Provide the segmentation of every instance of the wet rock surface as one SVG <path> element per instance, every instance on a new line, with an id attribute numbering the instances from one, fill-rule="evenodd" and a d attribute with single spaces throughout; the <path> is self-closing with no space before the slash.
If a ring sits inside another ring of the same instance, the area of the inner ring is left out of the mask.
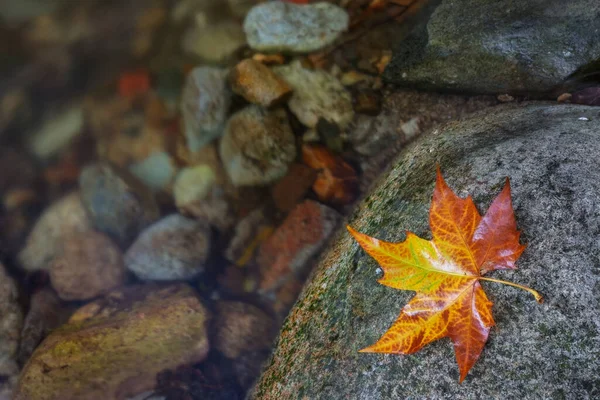
<path id="1" fill-rule="evenodd" d="M 141 279 L 146 280 L 180 280 L 189 279 L 204 271 L 206 261 L 209 255 L 211 239 L 211 232 L 206 222 L 190 219 L 178 214 L 174 214 L 164 218 L 147 228 L 130 247 L 125 256 L 125 265 Z"/>
<path id="2" fill-rule="evenodd" d="M 494 0 L 445 0 L 437 7 L 426 27 L 415 32 L 410 39 L 400 44 L 385 72 L 384 78 L 391 82 L 427 89 L 459 90 L 464 92 L 485 93 L 546 93 L 550 91 L 579 69 L 597 60 L 600 56 L 600 45 L 597 39 L 600 23 L 597 16 L 600 11 L 600 4 L 594 1 L 580 0 L 570 1 L 568 5 L 559 0 L 538 0 L 516 3 L 509 0 L 498 1 Z"/>
<path id="3" fill-rule="evenodd" d="M 107 234 L 119 244 L 125 246 L 129 244 L 139 233 L 143 229 L 159 217 L 158 206 L 152 193 L 147 187 L 131 174 L 107 163 L 97 163 L 88 166 L 82 171 L 79 179 L 80 191 L 84 206 L 96 229 Z"/>
<path id="4" fill-rule="evenodd" d="M 597 200 L 600 190 L 594 171 L 598 170 L 598 122 L 594 120 L 595 108 L 531 103 L 523 105 L 504 105 L 465 121 L 446 125 L 438 134 L 425 135 L 406 149 L 363 201 L 349 222 L 356 229 L 372 236 L 394 242 L 403 240 L 405 228 L 424 238 L 429 236 L 428 212 L 435 176 L 435 163 L 439 163 L 450 186 L 462 197 L 469 195 L 485 210 L 500 189 L 506 176 L 511 178 L 512 197 L 518 225 L 528 246 L 518 262 L 518 270 L 502 272 L 499 278 L 534 287 L 545 295 L 546 302 L 540 306 L 528 294 L 503 285 L 485 285 L 485 289 L 494 304 L 494 315 L 498 328 L 492 332 L 480 358 L 461 386 L 452 348 L 447 339 L 430 344 L 418 353 L 410 356 L 359 354 L 358 350 L 375 341 L 389 327 L 413 293 L 390 289 L 376 283 L 378 265 L 345 232 L 341 232 L 327 252 L 284 325 L 273 357 L 254 394 L 254 398 L 383 398 L 412 396 L 431 398 L 472 398 L 502 396 L 521 398 L 593 397 L 600 389 L 600 383 L 594 371 L 598 366 L 598 350 L 595 344 L 600 335 L 597 313 L 599 279 L 595 260 L 600 253 L 595 233 L 598 228 Z"/>
<path id="5" fill-rule="evenodd" d="M 349 27 L 349 17 L 345 10 L 335 5 L 323 2 L 307 5 L 299 5 L 283 2 L 267 2 L 252 8 L 244 20 L 244 28 L 249 46 L 257 51 L 273 52 L 280 51 L 298 53 L 305 53 L 318 50 L 334 42 L 337 37 Z"/>
<path id="6" fill-rule="evenodd" d="M 91 299 L 122 285 L 127 277 L 121 251 L 106 235 L 93 231 L 66 237 L 63 246 L 62 253 L 52 261 L 50 271 L 51 284 L 63 300 L 84 300 Z"/>
<path id="7" fill-rule="evenodd" d="M 23 320 L 22 311 L 18 303 L 18 294 L 16 285 L 14 281 L 6 272 L 4 265 L 0 264 L 0 399 L 9 399 L 18 377 L 19 371 L 17 363 L 17 352 L 19 344 L 20 331 L 22 326 Z"/>
<path id="8" fill-rule="evenodd" d="M 395 90 L 385 89 L 383 93 L 382 112 L 376 117 L 361 115 L 357 116 L 348 129 L 349 141 L 358 153 L 366 157 L 360 162 L 363 175 L 361 186 L 363 190 L 373 185 L 378 177 L 383 166 L 409 142 L 428 130 L 437 129 L 442 125 L 450 121 L 468 118 L 475 112 L 498 104 L 497 100 L 491 96 L 469 96 L 420 92 L 412 90 Z"/>
<path id="9" fill-rule="evenodd" d="M 153 285 L 132 287 L 126 290 L 113 292 L 104 299 L 90 303 L 77 311 L 71 318 L 70 322 L 48 336 L 35 352 L 23 370 L 15 396 L 15 400 L 58 399 L 123 399 L 154 387 L 156 374 L 164 369 L 173 368 L 182 364 L 198 362 L 205 358 L 209 348 L 206 325 L 210 315 L 188 285 L 180 284 L 172 286 L 162 287 Z"/>

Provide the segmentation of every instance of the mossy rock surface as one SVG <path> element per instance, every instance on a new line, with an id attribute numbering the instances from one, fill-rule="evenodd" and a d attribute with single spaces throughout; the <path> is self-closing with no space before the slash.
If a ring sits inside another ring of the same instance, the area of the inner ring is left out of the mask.
<path id="1" fill-rule="evenodd" d="M 600 59 L 600 3 L 596 0 L 529 0 L 525 1 L 505 0 L 443 0 L 433 14 L 426 27 L 419 28 L 395 50 L 393 59 L 385 71 L 384 78 L 392 82 L 424 89 L 451 90 L 495 94 L 502 93 L 543 95 L 551 91 L 579 69 Z"/>
<path id="2" fill-rule="evenodd" d="M 535 288 L 544 294 L 546 301 L 540 305 L 526 292 L 512 287 L 486 282 L 481 283 L 492 302 L 496 324 L 480 358 L 463 383 L 458 384 L 458 369 L 450 340 L 446 337 L 409 356 L 357 353 L 374 342 L 389 328 L 414 292 L 397 290 L 377 284 L 378 266 L 345 231 L 340 232 L 320 262 L 283 326 L 273 355 L 254 392 L 255 399 L 388 399 L 392 398 L 431 399 L 575 399 L 600 397 L 600 313 L 600 158 L 600 112 L 598 108 L 540 103 L 505 105 L 488 109 L 465 121 L 452 123 L 414 142 L 399 155 L 388 172 L 380 179 L 349 220 L 349 224 L 363 233 L 389 241 L 403 241 L 406 229 L 429 239 L 428 213 L 435 180 L 435 166 L 438 162 L 449 185 L 462 197 L 471 194 L 480 211 L 485 212 L 508 176 L 511 180 L 514 207 L 523 242 L 528 246 L 517 264 L 518 270 L 492 272 L 490 277 L 512 281 Z"/>
<path id="3" fill-rule="evenodd" d="M 209 315 L 191 287 L 183 284 L 166 286 L 145 285 L 112 292 L 102 299 L 88 304 L 77 311 L 68 323 L 50 334 L 36 350 L 24 368 L 16 393 L 15 400 L 50 400 L 59 399 L 70 400 L 123 399 L 154 387 L 156 374 L 165 369 L 174 368 L 182 364 L 198 362 L 204 359 L 208 353 L 207 324 Z"/>

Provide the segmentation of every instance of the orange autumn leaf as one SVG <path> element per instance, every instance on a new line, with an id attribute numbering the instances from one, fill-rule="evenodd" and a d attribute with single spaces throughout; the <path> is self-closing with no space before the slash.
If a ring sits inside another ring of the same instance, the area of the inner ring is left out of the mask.
<path id="1" fill-rule="evenodd" d="M 511 201 L 510 186 L 508 179 L 502 191 L 493 202 L 484 217 L 479 214 L 470 196 L 465 199 L 459 198 L 448 186 L 442 177 L 438 166 L 436 184 L 430 211 L 430 225 L 433 239 L 429 241 L 407 232 L 405 241 L 398 243 L 385 242 L 358 232 L 348 225 L 348 229 L 364 250 L 381 265 L 385 275 L 377 282 L 396 289 L 417 291 L 416 295 L 405 305 L 396 321 L 378 341 L 360 352 L 412 354 L 416 352 L 429 343 L 447 336 L 453 342 L 461 383 L 478 358 L 487 340 L 490 329 L 495 323 L 492 314 L 492 302 L 488 299 L 479 282 L 484 280 L 511 285 L 529 291 L 540 303 L 543 299 L 539 293 L 524 286 L 481 276 L 489 271 L 516 268 L 515 263 L 525 248 L 519 241 L 520 233 L 517 229 Z"/>
<path id="2" fill-rule="evenodd" d="M 358 180 L 356 172 L 353 168 L 340 157 L 334 154 L 324 146 L 304 144 L 302 147 L 302 157 L 305 164 L 310 167 L 318 171 L 317 177 L 312 187 L 318 198 L 323 202 L 338 205 L 343 205 L 351 203 L 355 199 L 358 189 Z"/>

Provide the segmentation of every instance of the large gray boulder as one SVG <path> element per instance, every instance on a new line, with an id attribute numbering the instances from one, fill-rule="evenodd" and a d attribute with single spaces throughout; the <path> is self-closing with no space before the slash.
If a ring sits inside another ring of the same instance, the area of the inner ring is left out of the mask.
<path id="1" fill-rule="evenodd" d="M 544 93 L 554 88 L 581 67 L 600 58 L 600 3 L 596 0 L 531 0 L 525 1 L 503 0 L 443 0 L 433 14 L 425 29 L 418 29 L 411 38 L 401 44 L 383 77 L 392 82 L 423 88 L 455 90 L 483 93 Z"/>
<path id="2" fill-rule="evenodd" d="M 256 399 L 378 399 L 401 398 L 458 399 L 504 398 L 509 399 L 580 399 L 600 396 L 600 263 L 600 128 L 599 109 L 580 106 L 533 103 L 525 105 L 505 105 L 483 111 L 466 121 L 448 124 L 436 134 L 425 135 L 405 149 L 360 205 L 348 223 L 363 233 L 390 241 L 403 241 L 405 228 L 429 239 L 428 212 L 434 185 L 436 163 L 440 164 L 448 184 L 462 197 L 471 194 L 483 213 L 503 186 L 505 177 L 511 177 L 513 202 L 518 226 L 523 231 L 522 240 L 528 245 L 514 271 L 495 271 L 489 277 L 512 281 L 535 288 L 545 296 L 546 302 L 540 305 L 527 292 L 503 285 L 483 282 L 483 286 L 494 306 L 493 311 L 497 326 L 492 332 L 480 358 L 462 384 L 458 384 L 458 369 L 450 340 L 443 338 L 411 356 L 357 353 L 360 349 L 372 344 L 385 332 L 414 293 L 397 290 L 377 284 L 378 266 L 345 231 L 341 232 L 321 261 L 282 328 L 275 352 L 255 391 Z"/>

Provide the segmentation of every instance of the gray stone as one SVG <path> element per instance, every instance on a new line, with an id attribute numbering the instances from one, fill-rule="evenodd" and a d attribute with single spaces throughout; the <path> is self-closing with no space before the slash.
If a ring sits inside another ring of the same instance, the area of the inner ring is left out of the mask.
<path id="1" fill-rule="evenodd" d="M 562 82 L 579 68 L 598 59 L 600 55 L 600 3 L 595 0 L 536 0 L 515 2 L 511 0 L 444 0 L 435 11 L 426 28 L 415 31 L 413 36 L 401 44 L 384 74 L 384 78 L 395 83 L 429 89 L 446 89 L 484 93 L 543 93 L 549 91 Z"/>
<path id="2" fill-rule="evenodd" d="M 125 247 L 131 243 L 139 233 L 143 229 L 159 217 L 159 209 L 153 194 L 145 185 L 129 172 L 118 168 L 110 164 L 101 162 L 85 167 L 80 175 L 79 180 L 81 195 L 84 206 L 96 229 L 107 234 L 119 244 Z"/>
<path id="3" fill-rule="evenodd" d="M 349 17 L 346 11 L 338 6 L 324 2 L 307 5 L 297 5 L 284 2 L 275 1 L 259 4 L 251 9 L 244 22 L 244 30 L 247 36 L 248 43 L 253 50 L 268 52 L 282 52 L 305 53 L 319 50 L 332 43 L 338 38 L 341 33 L 348 29 L 349 23 Z"/>
<path id="4" fill-rule="evenodd" d="M 595 398 L 600 394 L 600 381 L 597 372 L 600 367 L 600 289 L 600 242 L 597 235 L 600 230 L 600 160 L 600 121 L 597 108 L 529 102 L 523 105 L 509 104 L 479 113 L 471 119 L 446 125 L 439 133 L 422 136 L 399 155 L 386 175 L 381 178 L 348 223 L 359 231 L 394 243 L 403 240 L 405 229 L 429 239 L 428 212 L 434 185 L 436 163 L 440 164 L 448 184 L 461 198 L 471 194 L 481 211 L 485 211 L 502 187 L 506 176 L 511 177 L 512 195 L 517 223 L 527 247 L 517 264 L 518 270 L 493 272 L 490 277 L 512 281 L 535 288 L 545 296 L 546 302 L 540 305 L 526 292 L 504 285 L 482 283 L 493 305 L 497 327 L 493 330 L 480 358 L 462 384 L 458 384 L 458 370 L 450 341 L 445 339 L 429 344 L 418 353 L 408 356 L 357 353 L 359 349 L 374 343 L 390 326 L 414 292 L 395 290 L 376 283 L 378 266 L 345 231 L 341 232 L 320 263 L 283 326 L 275 352 L 254 394 L 255 398 L 366 399 L 410 398 L 449 399 L 507 398 L 516 399 L 565 398 Z"/>
<path id="5" fill-rule="evenodd" d="M 303 67 L 298 60 L 288 65 L 274 68 L 275 72 L 283 78 L 295 90 L 288 102 L 290 109 L 303 124 L 310 128 L 316 128 L 319 117 L 336 124 L 343 130 L 351 122 L 354 114 L 351 95 L 334 75 L 322 70 L 311 70 Z"/>
<path id="6" fill-rule="evenodd" d="M 208 224 L 185 217 L 179 214 L 173 214 L 162 219 L 145 230 L 131 246 L 125 256 L 125 264 L 128 269 L 136 274 L 140 279 L 149 280 L 183 280 L 191 278 L 203 271 L 209 254 L 211 234 Z"/>
<path id="7" fill-rule="evenodd" d="M 231 92 L 227 86 L 227 70 L 211 67 L 198 67 L 189 72 L 183 91 L 181 103 L 181 110 L 184 120 L 187 143 L 190 150 L 194 152 L 205 146 L 213 140 L 222 135 L 227 114 L 231 99 Z"/>
<path id="8" fill-rule="evenodd" d="M 46 209 L 37 221 L 28 237 L 24 248 L 19 254 L 19 260 L 21 264 L 26 270 L 31 270 L 48 269 L 53 258 L 62 251 L 62 245 L 66 237 L 76 234 L 80 234 L 88 231 L 92 229 L 92 223 L 89 218 L 83 205 L 79 192 L 72 192 L 53 203 Z"/>
<path id="9" fill-rule="evenodd" d="M 6 272 L 4 266 L 0 263 L 0 399 L 9 399 L 19 374 L 19 369 L 16 360 L 20 334 L 23 320 L 22 311 L 18 303 L 18 294 L 16 285 L 14 281 Z"/>
<path id="10" fill-rule="evenodd" d="M 225 133 L 220 143 L 220 155 L 225 168 L 233 184 L 239 186 L 266 185 L 284 176 L 288 170 L 288 166 L 294 159 L 296 155 L 295 139 L 286 114 L 282 108 L 271 111 L 266 111 L 260 107 L 253 105 L 240 110 L 229 119 Z"/>

